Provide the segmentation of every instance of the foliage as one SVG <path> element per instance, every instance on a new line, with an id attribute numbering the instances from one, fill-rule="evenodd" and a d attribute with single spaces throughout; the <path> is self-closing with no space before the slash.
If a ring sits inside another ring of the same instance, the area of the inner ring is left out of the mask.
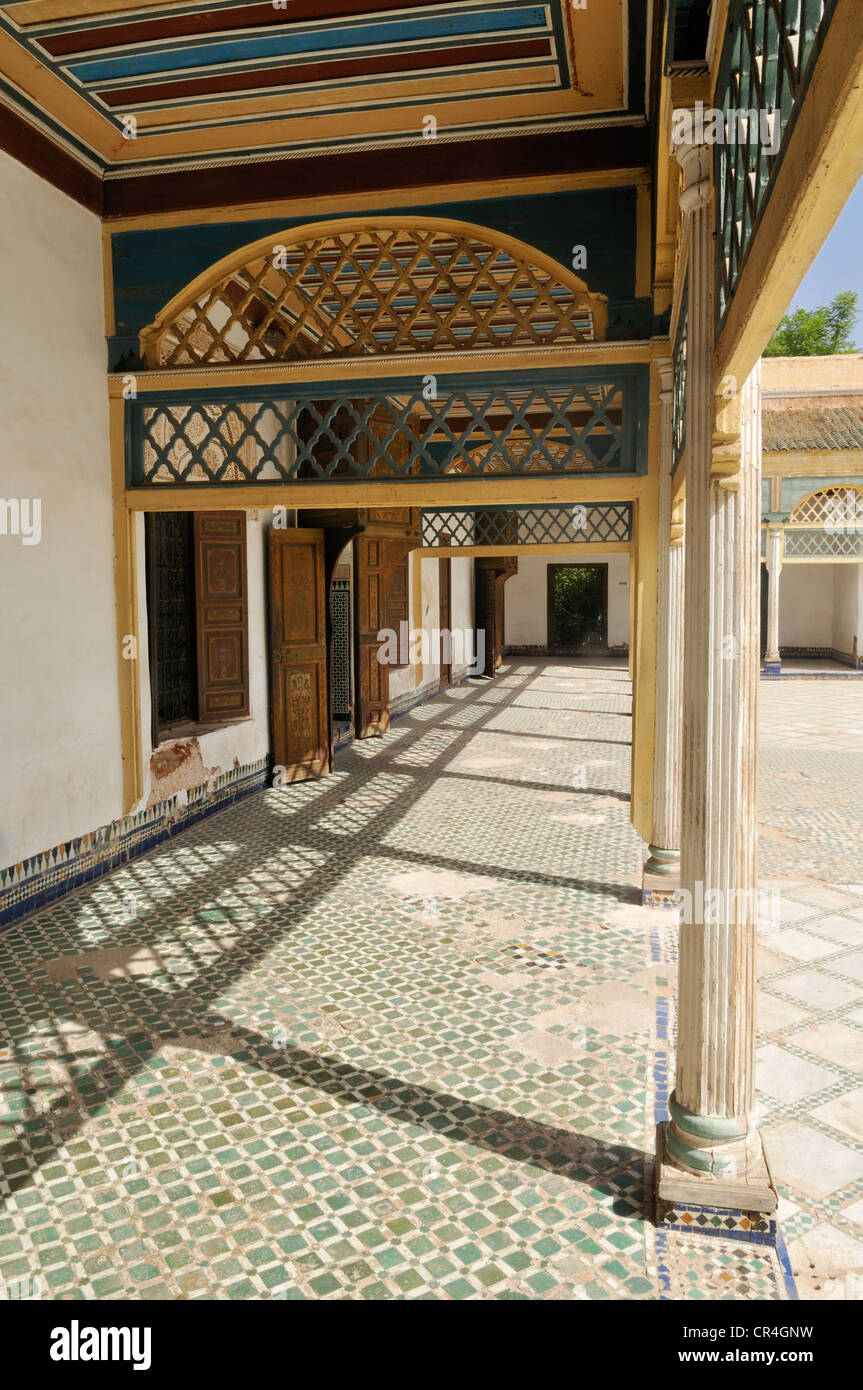
<path id="1" fill-rule="evenodd" d="M 858 294 L 853 291 L 842 291 L 827 305 L 811 310 L 799 308 L 792 313 L 785 315 L 764 353 L 765 357 L 783 357 L 829 355 L 857 352 L 852 337 L 858 310 Z"/>

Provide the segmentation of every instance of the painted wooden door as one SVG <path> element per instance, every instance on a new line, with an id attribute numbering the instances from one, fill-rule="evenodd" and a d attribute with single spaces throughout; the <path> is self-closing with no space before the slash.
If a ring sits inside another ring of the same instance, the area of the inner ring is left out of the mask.
<path id="1" fill-rule="evenodd" d="M 277 783 L 319 777 L 331 769 L 327 689 L 327 642 L 324 531 L 314 529 L 270 530 L 269 535 L 270 648 L 273 746 Z"/>
<path id="2" fill-rule="evenodd" d="M 246 515 L 241 512 L 196 513 L 194 518 L 196 614 L 198 647 L 198 688 L 199 718 L 202 723 L 227 721 L 249 717 L 247 566 L 246 553 Z"/>

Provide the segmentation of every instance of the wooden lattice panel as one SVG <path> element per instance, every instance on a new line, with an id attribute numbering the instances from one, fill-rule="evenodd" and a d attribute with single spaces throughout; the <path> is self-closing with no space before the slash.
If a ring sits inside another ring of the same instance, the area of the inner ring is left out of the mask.
<path id="1" fill-rule="evenodd" d="M 506 237 L 494 242 L 484 229 L 414 219 L 373 226 L 347 221 L 261 241 L 216 267 L 171 304 L 141 339 L 149 367 L 174 368 L 208 365 L 515 347 L 566 346 L 605 338 L 606 300 L 548 258 Z"/>
<path id="2" fill-rule="evenodd" d="M 560 385 L 516 385 L 494 389 L 452 389 L 437 401 L 426 401 L 421 390 L 359 397 L 343 389 L 324 401 L 304 397 L 253 402 L 133 403 L 129 408 L 133 445 L 130 484 L 266 482 L 297 480 L 491 474 L 634 472 L 638 470 L 638 390 L 623 368 L 619 379 Z"/>
<path id="3" fill-rule="evenodd" d="M 835 486 L 822 489 L 801 500 L 789 514 L 790 525 L 811 526 L 824 526 L 830 530 L 863 529 L 863 487 L 847 486 Z"/>

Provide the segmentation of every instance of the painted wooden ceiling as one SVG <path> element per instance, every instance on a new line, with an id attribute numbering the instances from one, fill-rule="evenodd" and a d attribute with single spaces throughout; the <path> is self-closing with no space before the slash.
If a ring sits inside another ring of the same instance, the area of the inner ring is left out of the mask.
<path id="1" fill-rule="evenodd" d="M 634 16 L 643 22 L 644 3 L 607 0 L 576 10 L 571 0 L 372 0 L 265 0 L 173 0 L 168 5 L 141 0 L 21 0 L 0 5 L 0 98 L 109 177 L 298 156 L 392 148 L 394 160 L 421 157 L 434 116 L 437 140 L 458 140 L 636 123 L 641 120 L 631 91 Z"/>

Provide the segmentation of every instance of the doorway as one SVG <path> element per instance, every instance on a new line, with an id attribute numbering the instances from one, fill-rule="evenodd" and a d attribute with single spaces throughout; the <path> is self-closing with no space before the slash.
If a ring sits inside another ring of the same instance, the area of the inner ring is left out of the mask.
<path id="1" fill-rule="evenodd" d="M 556 564 L 547 566 L 547 596 L 548 648 L 563 653 L 597 654 L 606 652 L 608 647 L 608 564 L 586 565 Z"/>

